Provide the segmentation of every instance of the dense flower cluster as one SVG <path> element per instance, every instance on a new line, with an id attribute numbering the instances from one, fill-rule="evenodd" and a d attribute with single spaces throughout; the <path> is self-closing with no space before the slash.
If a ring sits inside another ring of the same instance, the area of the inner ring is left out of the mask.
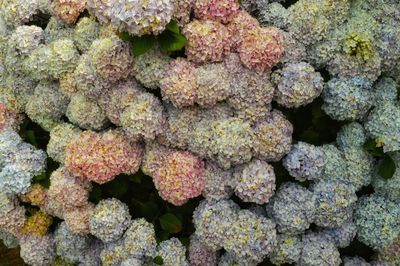
<path id="1" fill-rule="evenodd" d="M 354 265 L 400 266 L 400 2 L 392 0 L 54 0 L 0 0 L 0 239 L 9 249 L 19 246 L 21 257 L 27 265 L 182 266 L 255 266 L 267 260 L 275 265 L 324 266 Z M 154 189 L 145 197 L 155 201 L 143 203 L 127 192 L 133 182 L 135 191 Z M 349 257 L 349 250 L 361 243 L 370 254 L 356 253 Z M 184 224 L 180 219 L 183 214 L 192 218 L 192 225 Z M 316 140 L 314 129 L 331 137 Z M 184 42 L 184 49 L 177 50 L 176 40 Z M 175 209 L 183 211 L 177 217 L 171 213 Z M 302 116 L 303 111 L 312 114 L 312 118 Z"/>
<path id="2" fill-rule="evenodd" d="M 152 177 L 155 185 L 161 197 L 175 205 L 181 205 L 191 198 L 198 197 L 204 188 L 205 179 L 204 174 L 204 163 L 201 159 L 190 152 L 177 150 L 161 146 L 162 145 L 154 145 L 152 146 L 146 147 L 142 168 L 143 172 Z"/>
<path id="3" fill-rule="evenodd" d="M 65 164 L 69 171 L 78 176 L 102 184 L 111 180 L 117 175 L 122 173 L 131 174 L 135 173 L 140 167 L 142 157 L 143 149 L 139 143 L 131 142 L 122 132 L 112 130 L 102 133 L 98 133 L 88 130 L 79 134 L 67 144 L 65 152 Z"/>
<path id="4" fill-rule="evenodd" d="M 122 31 L 126 30 L 131 33 L 137 35 L 142 35 L 152 33 L 158 34 L 162 31 L 171 19 L 174 11 L 174 1 L 170 0 L 160 0 L 138 1 L 123 0 L 121 1 L 97 0 L 87 0 L 87 7 L 90 12 L 99 19 L 100 23 L 106 23 L 110 22 L 117 28 Z"/>
<path id="5" fill-rule="evenodd" d="M 16 132 L 11 130 L 5 130 L 0 133 L 0 163 L 1 167 L 0 178 L 0 191 L 6 193 L 14 194 L 27 192 L 31 184 L 33 177 L 42 173 L 46 166 L 46 154 L 42 151 L 37 149 L 31 145 L 24 142 Z"/>

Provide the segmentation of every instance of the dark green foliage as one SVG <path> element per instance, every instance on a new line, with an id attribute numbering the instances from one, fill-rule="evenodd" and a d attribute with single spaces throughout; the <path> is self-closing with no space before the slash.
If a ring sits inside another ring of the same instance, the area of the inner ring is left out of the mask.
<path id="1" fill-rule="evenodd" d="M 102 191 L 100 187 L 100 186 L 95 183 L 92 185 L 92 189 L 89 196 L 89 200 L 94 203 L 96 204 L 101 200 L 102 196 Z"/>
<path id="2" fill-rule="evenodd" d="M 372 258 L 373 251 L 372 248 L 369 247 L 362 243 L 356 239 L 355 240 L 351 242 L 351 244 L 347 247 L 339 250 L 343 257 L 344 256 L 358 256 L 362 257 L 368 261 L 370 261 Z"/>
<path id="3" fill-rule="evenodd" d="M 120 39 L 124 41 L 130 41 L 131 37 L 129 33 L 127 32 L 123 32 L 119 34 Z"/>
<path id="4" fill-rule="evenodd" d="M 391 179 L 394 174 L 396 170 L 396 166 L 395 163 L 389 154 L 385 154 L 382 147 L 378 146 L 377 147 L 376 141 L 372 139 L 368 139 L 365 143 L 364 145 L 364 149 L 370 153 L 372 155 L 377 158 L 381 160 L 379 164 L 378 173 L 382 178 L 387 179 Z"/>
<path id="5" fill-rule="evenodd" d="M 176 22 L 175 21 L 171 21 L 167 26 L 166 30 L 163 33 L 162 32 L 158 38 L 159 43 L 161 48 L 166 51 L 170 52 L 177 51 L 183 49 L 187 42 L 187 41 L 186 37 L 182 34 L 181 33 L 179 28 Z"/>
<path id="6" fill-rule="evenodd" d="M 169 232 L 165 231 L 161 231 L 159 234 L 159 236 L 157 238 L 157 243 L 160 243 L 162 241 L 168 240 L 170 237 L 171 236 Z"/>
<path id="7" fill-rule="evenodd" d="M 170 33 L 165 33 L 165 32 L 160 35 L 158 41 L 159 39 L 160 46 L 163 50 L 168 51 L 178 51 L 182 49 L 185 45 L 187 41 L 187 39 L 182 34 Z"/>
<path id="8" fill-rule="evenodd" d="M 381 162 L 380 161 L 378 172 L 381 177 L 385 179 L 391 179 L 394 174 L 396 170 L 396 166 L 395 163 L 391 157 L 387 154 L 386 154 Z"/>
<path id="9" fill-rule="evenodd" d="M 376 157 L 384 157 L 385 153 L 384 155 L 383 148 L 381 147 L 377 147 L 376 145 L 376 141 L 372 139 L 367 139 L 367 140 L 364 144 L 364 149 L 370 153 L 372 155 Z"/>
<path id="10" fill-rule="evenodd" d="M 133 175 L 129 175 L 129 180 L 135 183 L 140 184 L 141 182 L 141 180 L 144 175 L 142 172 L 139 172 Z"/>
<path id="11" fill-rule="evenodd" d="M 162 229 L 170 233 L 177 233 L 181 231 L 182 229 L 182 223 L 180 219 L 172 213 L 167 213 L 160 217 L 159 219 L 161 226 Z"/>
<path id="12" fill-rule="evenodd" d="M 138 56 L 145 53 L 151 49 L 156 44 L 156 40 L 154 36 L 150 35 L 143 35 L 145 36 L 137 37 L 133 38 L 131 42 L 132 44 L 132 51 L 135 56 Z"/>
<path id="13" fill-rule="evenodd" d="M 179 26 L 178 25 L 176 21 L 171 21 L 171 22 L 167 24 L 166 29 L 166 30 L 171 32 L 174 33 L 179 34 L 180 32 Z"/>
<path id="14" fill-rule="evenodd" d="M 164 263 L 163 258 L 160 256 L 156 256 L 153 260 L 154 263 L 158 265 L 163 265 Z"/>
<path id="15" fill-rule="evenodd" d="M 48 132 L 44 130 L 38 125 L 28 118 L 26 117 L 20 126 L 19 134 L 24 141 L 31 144 L 37 148 L 41 149 L 46 150 L 46 148 L 50 138 L 49 132 Z"/>
<path id="16" fill-rule="evenodd" d="M 41 29 L 45 29 L 49 21 L 51 16 L 49 14 L 45 14 L 41 12 L 37 13 L 39 14 L 34 15 L 32 20 L 27 23 L 26 25 L 33 25 L 43 28 Z"/>
<path id="17" fill-rule="evenodd" d="M 33 182 L 34 183 L 38 183 L 47 188 L 50 186 L 50 177 L 53 172 L 54 171 L 59 168 L 59 163 L 55 162 L 52 158 L 48 157 L 47 156 L 46 165 L 47 163 L 46 171 L 41 174 L 41 175 L 34 177 Z"/>
<path id="18" fill-rule="evenodd" d="M 27 141 L 27 142 L 31 144 L 37 148 L 38 146 L 38 144 L 36 140 L 35 135 L 33 130 L 27 130 L 25 133 Z"/>
<path id="19" fill-rule="evenodd" d="M 125 195 L 128 191 L 128 186 L 129 186 L 128 182 L 129 180 L 127 175 L 119 175 L 111 182 L 106 183 L 102 186 L 102 190 L 107 194 L 112 197 L 117 198 L 121 198 L 125 196 Z"/>
<path id="20" fill-rule="evenodd" d="M 118 35 L 124 41 L 130 41 L 132 48 L 132 53 L 136 56 L 142 55 L 154 47 L 157 43 L 164 51 L 169 52 L 173 52 L 182 50 L 186 44 L 187 40 L 185 36 L 181 32 L 178 25 L 175 21 L 171 21 L 166 27 L 166 29 L 161 34 L 157 36 L 151 35 L 146 35 L 138 37 L 136 36 L 132 36 L 127 32 L 123 32 Z"/>
<path id="21" fill-rule="evenodd" d="M 294 129 L 293 136 L 293 142 L 302 141 L 315 145 L 320 145 L 330 143 L 335 141 L 337 133 L 340 129 L 343 123 L 331 119 L 321 108 L 323 102 L 322 98 L 319 97 L 310 104 L 306 106 L 298 108 L 284 108 L 273 102 L 273 107 L 282 111 L 285 116 L 292 124 Z"/>

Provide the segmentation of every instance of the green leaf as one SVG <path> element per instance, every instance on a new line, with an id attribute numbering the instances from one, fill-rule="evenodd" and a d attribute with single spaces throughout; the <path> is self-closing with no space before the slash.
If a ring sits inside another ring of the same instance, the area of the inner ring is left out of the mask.
<path id="1" fill-rule="evenodd" d="M 157 243 L 161 243 L 159 242 L 167 240 L 170 238 L 170 233 L 166 231 L 161 231 L 159 234 L 159 235 L 156 240 L 157 240 Z"/>
<path id="2" fill-rule="evenodd" d="M 141 183 L 141 181 L 143 174 L 141 173 L 137 173 L 133 175 L 129 175 L 129 180 L 132 182 L 139 184 Z"/>
<path id="3" fill-rule="evenodd" d="M 308 188 L 310 186 L 311 182 L 309 180 L 305 180 L 303 181 L 299 181 L 301 182 L 297 183 L 303 187 Z"/>
<path id="4" fill-rule="evenodd" d="M 47 178 L 46 172 L 44 171 L 39 175 L 35 176 L 33 179 L 34 182 L 37 182 L 43 180 Z"/>
<path id="5" fill-rule="evenodd" d="M 170 213 L 167 213 L 160 217 L 160 222 L 162 229 L 169 232 L 170 233 L 177 233 L 181 231 L 182 229 L 182 222 L 174 214 Z"/>
<path id="6" fill-rule="evenodd" d="M 32 181 L 32 183 L 38 183 L 43 186 L 47 188 L 50 186 L 50 178 L 51 172 L 49 173 L 48 174 L 46 170 L 39 175 L 35 176 Z"/>
<path id="7" fill-rule="evenodd" d="M 150 50 L 156 43 L 156 40 L 154 36 L 150 35 L 146 35 L 139 37 L 135 37 L 132 41 L 132 51 L 135 56 L 138 56 L 143 54 Z"/>
<path id="8" fill-rule="evenodd" d="M 172 21 L 169 22 L 166 27 L 167 30 L 177 34 L 180 34 L 180 29 L 177 23 L 177 22 L 172 20 Z"/>
<path id="9" fill-rule="evenodd" d="M 326 116 L 321 116 L 319 117 L 314 117 L 312 118 L 312 122 L 316 129 L 321 131 L 328 130 L 330 125 L 330 121 L 328 117 Z"/>
<path id="10" fill-rule="evenodd" d="M 112 180 L 114 181 L 109 182 L 104 186 L 104 190 L 112 196 L 116 198 L 122 198 L 127 192 L 128 191 L 128 187 L 127 182 L 124 181 L 126 180 L 117 179 Z"/>
<path id="11" fill-rule="evenodd" d="M 317 143 L 320 139 L 320 135 L 313 127 L 309 127 L 301 133 L 300 138 L 302 140 L 309 143 Z"/>
<path id="12" fill-rule="evenodd" d="M 153 260 L 154 263 L 158 265 L 163 265 L 164 263 L 163 258 L 160 256 L 156 256 Z"/>
<path id="13" fill-rule="evenodd" d="M 364 144 L 364 149 L 366 149 L 368 151 L 372 150 L 376 148 L 376 144 L 375 140 L 369 138 L 369 140 L 368 138 Z"/>
<path id="14" fill-rule="evenodd" d="M 92 190 L 91 191 L 89 195 L 89 197 L 90 201 L 94 203 L 98 203 L 100 201 L 102 194 L 101 188 L 97 184 L 93 184 Z"/>
<path id="15" fill-rule="evenodd" d="M 384 157 L 385 155 L 382 147 L 377 147 L 376 145 L 376 141 L 373 139 L 367 139 L 367 141 L 363 144 L 364 149 L 374 156 L 379 157 Z"/>
<path id="16" fill-rule="evenodd" d="M 51 181 L 50 183 L 50 178 L 46 178 L 44 179 L 39 181 L 38 183 L 44 187 L 47 188 L 49 188 Z"/>
<path id="17" fill-rule="evenodd" d="M 132 39 L 130 38 L 132 38 L 128 32 L 122 32 L 119 34 L 119 38 L 124 41 L 128 41 Z"/>
<path id="18" fill-rule="evenodd" d="M 36 147 L 38 147 L 38 144 L 36 140 L 35 134 L 33 130 L 27 130 L 26 133 L 27 142 L 31 144 Z"/>
<path id="19" fill-rule="evenodd" d="M 395 163 L 391 157 L 390 157 L 387 153 L 381 162 L 380 161 L 378 172 L 381 177 L 385 179 L 389 179 L 392 178 L 396 170 L 396 166 Z"/>
<path id="20" fill-rule="evenodd" d="M 187 40 L 185 36 L 179 33 L 172 32 L 167 30 L 160 34 L 158 38 L 159 43 L 161 48 L 166 51 L 170 52 L 174 51 L 178 51 L 185 47 Z"/>
<path id="21" fill-rule="evenodd" d="M 186 247 L 188 248 L 190 243 L 190 242 L 189 238 L 185 237 L 181 237 L 183 238 L 179 238 L 180 242 Z"/>
<path id="22" fill-rule="evenodd" d="M 149 220 L 154 220 L 157 215 L 159 209 L 157 204 L 154 202 L 146 202 L 140 206 L 140 211 L 142 216 Z"/>
<path id="23" fill-rule="evenodd" d="M 316 104 L 312 104 L 311 111 L 313 118 L 319 118 L 325 116 L 325 114 L 322 109 L 321 106 L 321 105 Z"/>

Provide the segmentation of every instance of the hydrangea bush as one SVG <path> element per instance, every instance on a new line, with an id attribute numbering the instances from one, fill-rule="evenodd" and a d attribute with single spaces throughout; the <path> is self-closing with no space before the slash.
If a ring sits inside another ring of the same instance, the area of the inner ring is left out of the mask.
<path id="1" fill-rule="evenodd" d="M 18 265 L 17 260 L 33 266 L 68 265 L 97 266 L 251 266 L 255 265 L 348 266 L 363 265 L 400 266 L 400 2 L 392 0 L 34 0 L 0 0 L 0 240 L 0 265 Z M 7 248 L 21 255 L 9 261 Z"/>

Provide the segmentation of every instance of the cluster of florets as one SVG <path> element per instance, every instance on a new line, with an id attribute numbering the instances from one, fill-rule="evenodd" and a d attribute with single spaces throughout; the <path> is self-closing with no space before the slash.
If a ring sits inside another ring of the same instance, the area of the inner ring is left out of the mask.
<path id="1" fill-rule="evenodd" d="M 41 12 L 45 13 L 49 13 L 51 9 L 51 1 L 47 0 L 35 0 L 31 1 L 23 0 L 13 0 L 8 2 L 2 1 L 0 4 L 0 14 L 5 24 L 10 27 L 15 27 L 25 23 L 30 22 L 33 18 L 33 16 Z"/>
<path id="2" fill-rule="evenodd" d="M 128 208 L 125 204 L 115 199 L 108 199 L 102 201 L 97 204 L 93 212 L 90 217 L 89 224 L 90 228 L 90 232 L 105 243 L 114 241 L 120 238 L 124 232 L 128 227 L 131 221 L 131 219 Z"/>
<path id="3" fill-rule="evenodd" d="M 101 184 L 113 180 L 119 173 L 132 174 L 138 171 L 142 159 L 143 149 L 140 143 L 130 141 L 123 132 L 115 130 L 110 130 L 103 133 L 98 133 L 89 130 L 81 132 L 68 143 L 65 152 L 65 164 L 69 171 L 76 175 Z"/>
<path id="4" fill-rule="evenodd" d="M 217 163 L 220 167 L 226 170 L 236 165 L 250 162 L 252 158 L 258 158 L 267 161 L 277 161 L 289 152 L 292 138 L 291 134 L 293 130 L 292 126 L 280 111 L 275 110 L 270 113 L 266 110 L 265 117 L 261 118 L 255 124 L 245 119 L 235 115 L 235 110 L 228 105 L 223 103 L 217 105 L 210 109 L 191 107 L 179 109 L 172 106 L 167 106 L 167 117 L 168 115 L 166 130 L 160 135 L 160 141 L 165 145 L 182 149 L 188 149 L 199 155 Z"/>
<path id="5" fill-rule="evenodd" d="M 371 182 L 374 170 L 374 159 L 363 147 L 367 137 L 366 133 L 361 124 L 354 122 L 345 126 L 339 132 L 335 143 L 316 146 L 302 142 L 293 145 L 291 150 L 283 161 L 283 165 L 288 171 L 291 176 L 300 181 L 308 180 L 321 181 L 326 181 L 339 180 L 344 181 L 353 187 L 356 192 L 364 186 L 368 186 Z"/>
<path id="6" fill-rule="evenodd" d="M 331 79 L 326 85 L 323 95 L 324 102 L 323 109 L 328 115 L 337 120 L 352 120 L 361 119 L 368 111 L 371 107 L 373 97 L 371 91 L 371 82 L 365 79 L 356 77 L 344 80 L 336 79 Z"/>
<path id="7" fill-rule="evenodd" d="M 115 1 L 103 0 L 87 0 L 87 7 L 90 13 L 97 17 L 101 23 L 112 23 L 119 31 L 127 31 L 135 35 L 158 34 L 162 32 L 170 21 L 172 17 L 174 10 L 175 1 L 169 0 L 132 1 L 126 0 Z"/>
<path id="8" fill-rule="evenodd" d="M 379 249 L 387 246 L 394 242 L 400 233 L 400 225 L 398 219 L 400 213 L 397 203 L 385 198 L 378 194 L 372 194 L 372 195 L 361 198 L 357 204 L 358 205 L 354 215 L 355 223 L 357 227 L 358 235 L 359 239 L 368 245 Z"/>
<path id="9" fill-rule="evenodd" d="M 30 144 L 24 142 L 16 132 L 11 130 L 7 130 L 0 132 L 0 165 L 1 169 L 0 176 L 0 192 L 14 194 L 27 192 L 31 184 L 32 179 L 36 176 L 41 174 L 46 169 L 46 155 L 42 150 L 38 150 Z"/>
<path id="10" fill-rule="evenodd" d="M 399 135 L 400 131 L 400 114 L 399 103 L 395 101 L 387 101 L 381 105 L 377 106 L 370 112 L 364 125 L 368 135 L 375 140 L 378 145 L 383 147 L 384 152 L 399 151 L 400 149 L 400 139 Z"/>
<path id="11" fill-rule="evenodd" d="M 218 252 L 213 250 L 213 249 L 204 244 L 202 244 L 198 237 L 196 235 L 192 235 L 190 239 L 190 245 L 188 250 L 189 252 L 189 257 L 190 265 L 197 266 L 208 266 L 217 265 L 218 259 Z"/>
<path id="12" fill-rule="evenodd" d="M 272 27 L 261 27 L 256 20 L 252 19 L 247 13 L 239 10 L 237 1 L 195 1 L 195 15 L 198 20 L 194 20 L 185 26 L 183 32 L 189 40 L 186 49 L 186 54 L 189 60 L 196 63 L 215 62 L 220 62 L 230 52 L 237 52 L 243 64 L 247 67 L 255 70 L 259 72 L 270 71 L 273 66 L 278 63 L 282 56 L 284 51 L 282 34 L 279 29 Z"/>
<path id="13" fill-rule="evenodd" d="M 262 204 L 266 203 L 273 194 L 275 190 L 275 176 L 274 172 L 273 167 L 264 161 L 259 160 L 255 160 L 244 166 L 237 167 L 239 168 L 235 170 L 234 177 L 236 181 L 235 192 L 236 195 L 245 202 L 253 202 L 258 204 Z"/>
<path id="14" fill-rule="evenodd" d="M 289 174 L 297 180 L 301 181 L 318 179 L 321 176 L 323 168 L 325 164 L 325 156 L 321 148 L 315 146 L 304 142 L 299 142 L 296 144 L 292 145 L 292 149 L 284 159 L 283 162 L 284 167 L 288 170 Z"/>
<path id="15" fill-rule="evenodd" d="M 104 0 L 0 0 L 0 238 L 8 248 L 19 246 L 21 258 L 29 265 L 122 265 L 211 266 L 256 265 L 267 259 L 275 265 L 290 264 L 305 266 L 400 265 L 400 105 L 398 91 L 400 79 L 400 5 L 398 1 L 376 0 Z M 150 176 L 161 199 L 182 209 L 196 197 L 203 197 L 193 214 L 194 232 L 186 229 L 163 242 L 155 230 L 161 226 L 139 218 L 132 205 L 117 198 L 101 198 L 93 204 L 91 194 L 111 181 L 138 173 Z M 291 123 L 293 116 L 309 108 L 313 115 L 313 124 L 318 124 L 323 112 L 343 127 L 330 142 L 307 143 Z M 369 263 L 359 256 L 347 257 L 340 253 L 356 239 L 374 250 L 374 261 Z M 35 123 L 50 134 L 46 145 L 39 144 L 26 126 Z M 183 50 L 172 52 L 161 40 L 176 38 L 187 41 Z M 187 253 L 182 240 L 191 235 Z M 323 107 L 311 105 L 318 98 Z"/>
<path id="16" fill-rule="evenodd" d="M 301 61 L 300 63 L 290 64 L 280 71 L 274 72 L 273 77 L 274 81 L 277 85 L 277 89 L 275 92 L 275 99 L 279 105 L 291 108 L 309 104 L 310 103 L 321 94 L 323 87 L 323 79 L 319 72 L 315 72 L 314 68 L 309 64 Z"/>
<path id="17" fill-rule="evenodd" d="M 86 0 L 54 0 L 56 1 L 52 1 L 52 11 L 53 16 L 66 23 L 71 24 L 75 23 L 78 18 L 80 14 L 80 13 L 84 11 L 86 7 Z"/>
<path id="18" fill-rule="evenodd" d="M 305 231 L 315 219 L 316 211 L 316 196 L 310 191 L 294 183 L 286 183 L 280 187 L 268 207 L 269 214 L 277 224 L 277 228 L 279 232 L 284 233 L 297 234 Z"/>
<path id="19" fill-rule="evenodd" d="M 91 188 L 91 184 L 85 179 L 75 176 L 64 167 L 61 167 L 53 172 L 50 178 L 51 183 L 47 192 L 47 196 L 53 201 L 57 202 L 64 210 L 72 210 L 84 206 L 88 204 L 89 192 Z"/>
<path id="20" fill-rule="evenodd" d="M 241 210 L 240 207 L 230 200 L 210 201 L 205 200 L 198 206 L 193 215 L 193 221 L 196 229 L 195 233 L 199 241 L 213 250 L 217 250 L 223 248 L 229 253 L 234 256 L 235 260 L 244 265 L 248 263 L 256 263 L 261 262 L 272 249 L 276 242 L 276 233 L 275 224 L 267 218 L 247 210 Z"/>
<path id="21" fill-rule="evenodd" d="M 1 102 L 0 103 L 0 131 L 11 130 L 15 130 L 15 131 L 19 129 L 19 125 L 23 117 L 19 113 L 14 111 L 8 107 L 5 103 Z"/>
<path id="22" fill-rule="evenodd" d="M 205 182 L 205 174 L 204 163 L 199 157 L 188 151 L 182 151 L 165 147 L 161 145 L 147 145 L 142 166 L 142 171 L 152 177 L 156 188 L 163 199 L 172 203 L 175 205 L 182 205 L 190 199 L 199 196 L 204 188 Z"/>

